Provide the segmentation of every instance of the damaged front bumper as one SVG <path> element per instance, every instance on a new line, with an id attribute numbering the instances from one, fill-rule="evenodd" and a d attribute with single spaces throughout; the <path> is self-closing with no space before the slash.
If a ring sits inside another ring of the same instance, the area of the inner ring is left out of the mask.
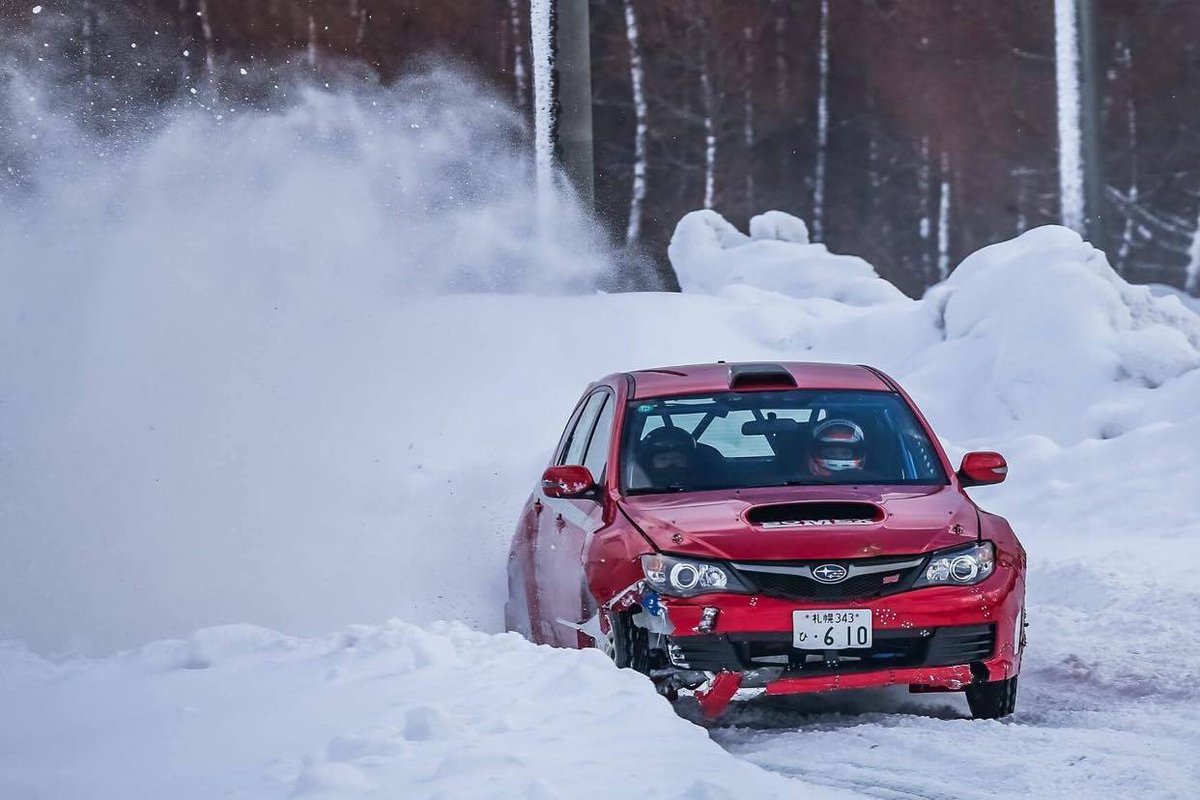
<path id="1" fill-rule="evenodd" d="M 707 680 L 697 694 L 707 714 L 717 715 L 738 688 L 762 688 L 770 695 L 908 684 L 914 691 L 957 691 L 974 682 L 996 681 L 1017 675 L 1020 665 L 1024 587 L 1015 570 L 1001 567 L 983 583 L 968 587 L 929 587 L 871 599 L 826 601 L 796 600 L 761 595 L 711 594 L 688 599 L 656 597 L 651 605 L 654 613 L 639 615 L 653 632 L 670 668 L 694 684 L 699 675 Z M 871 609 L 873 637 L 870 648 L 812 651 L 793 647 L 793 611 L 818 609 Z"/>

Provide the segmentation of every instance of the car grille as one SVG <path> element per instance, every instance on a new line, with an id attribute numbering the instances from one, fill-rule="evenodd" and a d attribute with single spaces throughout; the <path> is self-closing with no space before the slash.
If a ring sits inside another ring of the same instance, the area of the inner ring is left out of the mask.
<path id="1" fill-rule="evenodd" d="M 825 584 L 812 579 L 799 576 L 765 573 L 749 573 L 753 583 L 762 593 L 787 598 L 840 600 L 844 599 L 877 597 L 883 593 L 883 574 L 857 576 L 836 584 Z"/>
<path id="2" fill-rule="evenodd" d="M 733 564 L 740 577 L 764 594 L 790 599 L 813 600 L 836 600 L 867 599 L 910 589 L 917 579 L 923 556 L 843 561 L 763 562 Z M 839 583 L 824 583 L 811 577 L 811 570 L 825 564 L 834 564 L 848 568 L 852 572 L 859 570 L 871 570 L 863 574 L 854 574 Z"/>
<path id="3" fill-rule="evenodd" d="M 669 656 L 673 665 L 684 669 L 715 672 L 724 670 L 741 671 L 772 667 L 782 668 L 785 675 L 794 676 L 920 666 L 949 666 L 985 660 L 993 655 L 996 627 L 991 624 L 921 629 L 875 630 L 872 648 L 834 651 L 828 653 L 798 650 L 792 647 L 790 635 L 777 633 L 751 633 L 673 637 L 669 644 Z"/>

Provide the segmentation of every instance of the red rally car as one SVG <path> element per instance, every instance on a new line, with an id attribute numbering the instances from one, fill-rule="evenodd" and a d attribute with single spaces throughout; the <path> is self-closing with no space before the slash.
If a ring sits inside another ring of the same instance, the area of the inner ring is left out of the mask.
<path id="1" fill-rule="evenodd" d="M 600 646 L 622 666 L 646 673 L 669 696 L 693 690 L 707 716 L 718 716 L 741 688 L 783 694 L 902 684 L 914 691 L 963 691 L 976 718 L 997 718 L 1013 713 L 1023 645 L 1026 554 L 1006 520 L 979 509 L 963 489 L 1005 480 L 1006 462 L 995 452 L 969 452 L 956 472 L 921 413 L 895 381 L 872 367 L 813 363 L 719 363 L 658 368 L 607 376 L 589 387 L 575 409 L 537 489 L 522 511 L 510 552 L 506 625 L 538 643 L 575 648 Z"/>

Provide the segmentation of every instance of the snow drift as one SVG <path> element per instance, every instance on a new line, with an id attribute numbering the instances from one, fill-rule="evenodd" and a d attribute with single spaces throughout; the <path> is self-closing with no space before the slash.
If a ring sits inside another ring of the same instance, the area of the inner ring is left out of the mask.
<path id="1" fill-rule="evenodd" d="M 1157 296 L 1148 288 L 1127 284 L 1110 268 L 1104 255 L 1067 228 L 1048 226 L 971 254 L 943 284 L 931 288 L 921 300 L 908 300 L 859 259 L 829 255 L 823 246 L 777 239 L 748 238 L 712 211 L 688 214 L 681 222 L 671 245 L 672 262 L 684 287 L 755 304 L 755 324 L 784 349 L 821 360 L 867 361 L 888 370 L 918 395 L 941 435 L 957 442 L 1027 433 L 1044 434 L 1059 444 L 1071 444 L 1086 438 L 1107 438 L 1142 425 L 1191 417 L 1196 411 L 1180 399 L 1200 388 L 1200 318 L 1175 296 Z"/>
<path id="2" fill-rule="evenodd" d="M 317 639 L 302 640 L 246 625 L 201 630 L 187 640 L 158 642 L 102 662 L 77 661 L 52 668 L 17 651 L 0 651 L 0 695 L 8 722 L 0 727 L 0 795 L 9 800 L 38 798 L 254 798 L 388 796 L 409 800 L 463 798 L 606 798 L 644 794 L 686 800 L 736 797 L 748 788 L 764 797 L 819 795 L 728 755 L 698 728 L 680 718 L 640 675 L 615 669 L 599 651 L 569 652 L 534 646 L 512 634 L 491 637 L 455 624 L 423 629 L 396 621 L 377 627 L 359 626 Z M 62 769 L 63 745 L 72 750 L 70 769 Z"/>
<path id="3" fill-rule="evenodd" d="M 856 306 L 865 306 L 901 300 L 905 297 L 896 287 L 880 278 L 872 266 L 860 258 L 830 253 L 824 244 L 810 244 L 805 222 L 783 212 L 773 211 L 752 218 L 748 237 L 713 210 L 704 210 L 689 213 L 679 222 L 669 247 L 669 255 L 683 291 L 712 293 L 732 284 L 743 284 L 786 294 L 794 297 L 825 298 Z"/>

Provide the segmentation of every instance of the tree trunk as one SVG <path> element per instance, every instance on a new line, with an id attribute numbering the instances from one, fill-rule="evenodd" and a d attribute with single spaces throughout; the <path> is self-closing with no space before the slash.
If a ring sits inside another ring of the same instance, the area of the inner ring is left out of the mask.
<path id="1" fill-rule="evenodd" d="M 826 187 L 826 174 L 829 116 L 828 112 L 829 96 L 829 0 L 822 0 L 820 20 L 818 66 L 818 104 L 817 113 L 818 135 L 813 197 L 813 242 L 823 241 L 824 229 L 824 211 Z"/>
<path id="2" fill-rule="evenodd" d="M 714 120 L 715 108 L 715 99 L 708 64 L 707 58 L 703 58 L 701 68 L 701 86 L 704 111 L 705 151 L 705 182 L 703 208 L 708 209 L 713 208 L 715 197 L 715 174 L 717 154 L 717 143 Z"/>
<path id="3" fill-rule="evenodd" d="M 931 208 L 930 198 L 931 194 L 931 171 L 929 141 L 928 136 L 923 136 L 921 142 L 921 151 L 918 175 L 919 212 L 920 216 L 918 230 L 921 246 L 922 281 L 928 281 L 931 276 L 931 243 L 930 239 L 932 231 Z"/>
<path id="4" fill-rule="evenodd" d="M 315 67 L 318 59 L 318 47 L 317 40 L 318 34 L 317 25 L 314 16 L 310 14 L 308 18 L 308 30 L 307 59 L 310 67 Z"/>
<path id="5" fill-rule="evenodd" d="M 554 90 L 554 15 L 553 0 L 530 0 L 531 39 L 534 86 L 535 162 L 540 223 L 544 226 L 550 225 L 553 192 L 553 172 L 555 127 Z"/>
<path id="6" fill-rule="evenodd" d="M 754 174 L 755 127 L 753 85 L 755 63 L 754 58 L 754 49 L 755 45 L 753 28 L 746 26 L 743 32 L 745 43 L 745 67 L 743 97 L 743 143 L 745 150 L 745 208 L 750 215 L 757 211 L 756 204 Z"/>
<path id="7" fill-rule="evenodd" d="M 83 7 L 83 15 L 81 39 L 82 49 L 82 67 L 85 97 L 89 104 L 93 100 L 94 86 L 94 59 L 96 18 L 93 6 L 92 0 L 85 0 Z"/>
<path id="8" fill-rule="evenodd" d="M 950 225 L 951 203 L 951 190 L 948 155 L 943 151 L 941 158 L 941 178 L 938 227 L 938 268 L 939 280 L 943 281 L 948 277 L 950 269 Z"/>
<path id="9" fill-rule="evenodd" d="M 1055 0 L 1057 101 L 1058 105 L 1058 135 L 1060 194 L 1060 216 L 1062 224 L 1080 233 L 1085 233 L 1084 184 L 1080 102 L 1078 33 L 1076 0 Z"/>
<path id="10" fill-rule="evenodd" d="M 1198 216 L 1196 228 L 1192 238 L 1189 254 L 1189 262 L 1185 270 L 1184 290 L 1195 296 L 1200 296 L 1200 216 Z"/>
<path id="11" fill-rule="evenodd" d="M 520 0 L 509 0 L 508 5 L 510 22 L 513 41 L 512 50 L 514 86 L 517 106 L 522 112 L 526 111 L 528 104 L 528 84 L 525 64 L 524 43 L 522 32 L 521 17 L 519 4 Z"/>
<path id="12" fill-rule="evenodd" d="M 648 130 L 647 111 L 644 88 L 644 73 L 636 15 L 632 0 L 623 0 L 626 33 L 630 54 L 630 75 L 635 116 L 635 144 L 632 187 L 625 243 L 632 245 L 640 236 L 644 200 L 646 192 L 646 139 Z"/>
<path id="13" fill-rule="evenodd" d="M 1139 200 L 1138 150 L 1138 137 L 1136 107 L 1132 85 L 1132 50 L 1127 41 L 1123 47 L 1119 61 L 1126 74 L 1128 87 L 1126 103 L 1127 131 L 1130 171 L 1130 181 L 1124 205 L 1125 215 L 1125 223 L 1114 266 L 1119 274 L 1124 274 L 1131 253 L 1135 226 L 1134 219 Z"/>
<path id="14" fill-rule="evenodd" d="M 215 80 L 215 57 L 213 28 L 207 5 L 207 0 L 198 0 L 198 13 L 205 50 L 205 63 L 207 78 L 211 85 Z"/>

